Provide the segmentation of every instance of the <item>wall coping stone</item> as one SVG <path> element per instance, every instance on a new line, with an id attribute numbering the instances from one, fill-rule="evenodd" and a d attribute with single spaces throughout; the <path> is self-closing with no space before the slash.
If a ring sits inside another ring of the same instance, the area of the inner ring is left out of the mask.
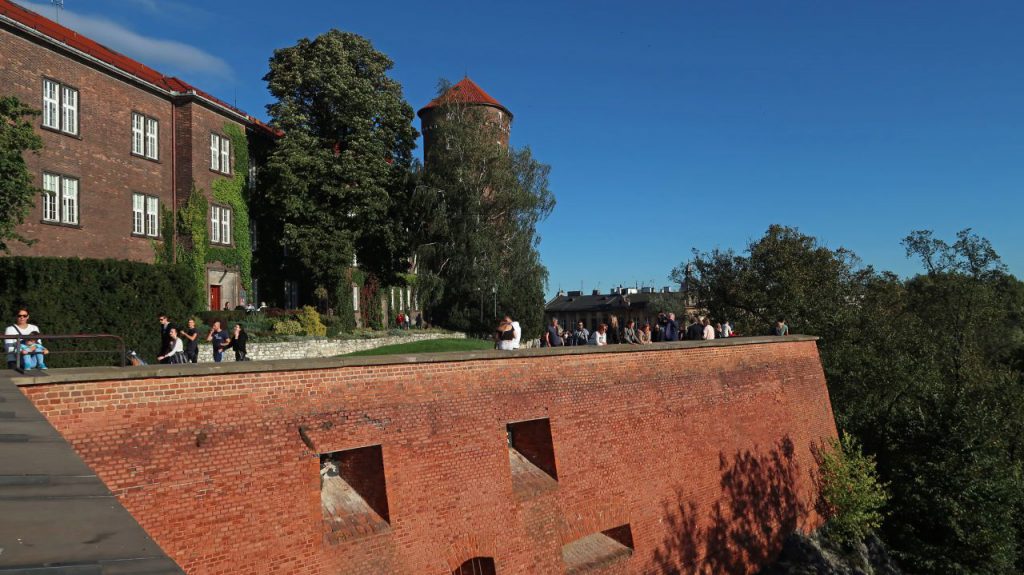
<path id="1" fill-rule="evenodd" d="M 341 357 L 309 359 L 187 364 L 165 364 L 125 367 L 99 367 L 65 368 L 36 371 L 24 375 L 12 370 L 1 372 L 0 381 L 8 381 L 18 386 L 48 385 L 66 383 L 171 378 L 249 373 L 305 371 L 349 367 L 498 360 L 514 358 L 538 358 L 551 356 L 651 352 L 698 348 L 724 347 L 780 343 L 811 342 L 819 340 L 819 336 L 801 335 L 761 336 L 727 338 L 705 341 L 685 341 L 653 343 L 648 345 L 573 346 L 569 347 L 520 349 L 515 351 L 493 350 L 458 352 L 438 352 L 418 354 Z"/>

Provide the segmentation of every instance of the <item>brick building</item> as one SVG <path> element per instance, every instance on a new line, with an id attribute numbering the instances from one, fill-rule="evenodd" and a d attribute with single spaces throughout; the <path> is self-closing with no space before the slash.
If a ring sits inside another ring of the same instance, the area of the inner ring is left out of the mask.
<path id="1" fill-rule="evenodd" d="M 636 322 L 639 327 L 649 322 L 654 327 L 660 312 L 675 312 L 679 320 L 686 315 L 697 313 L 697 309 L 692 299 L 683 291 L 672 291 L 667 286 L 656 292 L 654 288 L 644 288 L 640 289 L 617 287 L 604 294 L 595 289 L 590 295 L 584 295 L 582 291 L 560 292 L 545 305 L 545 324 L 549 323 L 553 318 L 558 319 L 561 326 L 574 326 L 581 321 L 592 330 L 602 323 L 609 323 L 612 316 L 617 317 L 621 327 L 631 320 Z"/>
<path id="2" fill-rule="evenodd" d="M 236 169 L 237 142 L 230 137 L 231 131 L 243 135 L 246 147 L 254 135 L 269 138 L 272 130 L 255 118 L 176 78 L 167 76 L 7 0 L 0 0 L 0 96 L 14 96 L 42 113 L 36 121 L 44 146 L 39 154 L 26 154 L 28 167 L 42 193 L 18 232 L 36 242 L 30 246 L 12 242 L 12 255 L 101 258 L 155 262 L 159 247 L 170 241 L 172 252 L 186 247 L 160 215 L 167 211 L 173 219 L 192 193 L 202 193 L 209 199 L 206 236 L 212 248 L 233 249 L 241 222 L 248 222 L 247 207 L 218 203 L 211 193 L 218 181 L 244 180 L 251 176 Z M 257 297 L 247 293 L 239 267 L 215 260 L 207 262 L 206 287 L 211 309 Z"/>

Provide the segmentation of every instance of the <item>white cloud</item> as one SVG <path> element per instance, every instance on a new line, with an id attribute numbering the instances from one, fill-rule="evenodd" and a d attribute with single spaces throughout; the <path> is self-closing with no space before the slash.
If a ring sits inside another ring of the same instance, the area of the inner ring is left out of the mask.
<path id="1" fill-rule="evenodd" d="M 60 18 L 61 24 L 111 48 L 158 70 L 163 66 L 173 69 L 173 73 L 197 73 L 232 77 L 232 71 L 225 61 L 196 47 L 177 41 L 146 37 L 106 18 L 80 14 L 74 11 L 62 10 Z M 55 13 L 53 5 L 24 1 L 19 1 L 21 5 L 52 19 Z"/>

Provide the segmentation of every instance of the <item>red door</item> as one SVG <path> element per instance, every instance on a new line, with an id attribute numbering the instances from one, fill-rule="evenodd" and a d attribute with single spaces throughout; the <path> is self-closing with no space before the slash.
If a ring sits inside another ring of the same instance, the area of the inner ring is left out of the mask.
<path id="1" fill-rule="evenodd" d="M 219 310 L 222 304 L 221 301 L 221 285 L 210 285 L 210 310 Z"/>

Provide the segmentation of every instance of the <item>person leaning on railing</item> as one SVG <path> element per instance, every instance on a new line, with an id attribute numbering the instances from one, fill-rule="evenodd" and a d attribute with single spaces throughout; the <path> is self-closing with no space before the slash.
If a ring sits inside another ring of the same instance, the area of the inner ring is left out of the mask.
<path id="1" fill-rule="evenodd" d="M 15 322 L 7 327 L 5 331 L 5 335 L 12 336 L 26 336 L 33 332 L 39 333 L 39 328 L 29 322 L 29 311 L 23 307 L 19 307 L 15 317 Z M 19 356 L 18 349 L 21 343 L 18 337 L 5 340 L 5 345 L 7 356 L 7 365 L 9 369 L 16 369 L 19 364 Z M 41 345 L 41 340 L 37 342 Z"/>

